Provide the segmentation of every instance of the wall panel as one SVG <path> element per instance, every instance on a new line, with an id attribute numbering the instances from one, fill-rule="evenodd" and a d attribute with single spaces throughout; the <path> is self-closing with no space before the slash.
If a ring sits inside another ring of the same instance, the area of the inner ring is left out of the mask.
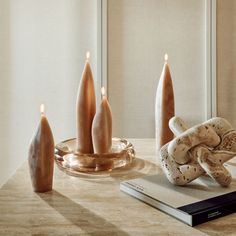
<path id="1" fill-rule="evenodd" d="M 217 85 L 218 115 L 224 117 L 230 121 L 236 129 L 236 127 L 236 71 L 236 34 L 236 1 L 232 0 L 222 1 L 224 0 L 218 0 L 217 3 Z"/>
<path id="2" fill-rule="evenodd" d="M 205 0 L 180 0 L 176 1 L 168 0 L 151 0 L 147 1 L 143 0 L 108 0 L 108 81 L 109 99 L 113 108 L 114 130 L 114 135 L 119 136 L 126 137 L 149 138 L 154 137 L 155 132 L 154 123 L 154 109 L 156 89 L 163 65 L 163 58 L 165 53 L 168 53 L 175 93 L 176 114 L 182 117 L 189 123 L 194 124 L 203 121 L 205 117 L 205 49 Z"/>
<path id="3" fill-rule="evenodd" d="M 75 106 L 77 90 L 85 59 L 85 54 L 87 50 L 91 50 L 91 60 L 96 80 L 97 42 L 97 0 L 20 0 L 0 0 L 0 79 L 1 83 L 0 90 L 0 146 L 1 150 L 0 163 L 0 185 L 26 160 L 28 152 L 28 148 L 31 137 L 35 131 L 40 118 L 39 109 L 40 103 L 45 103 L 46 107 L 46 113 L 52 128 L 56 142 L 71 137 L 75 137 Z"/>

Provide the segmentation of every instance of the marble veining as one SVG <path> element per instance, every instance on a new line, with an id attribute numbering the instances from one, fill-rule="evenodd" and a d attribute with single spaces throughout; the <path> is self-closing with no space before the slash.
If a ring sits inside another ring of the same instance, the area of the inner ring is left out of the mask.
<path id="1" fill-rule="evenodd" d="M 130 141 L 134 144 L 137 155 L 136 161 L 132 164 L 132 168 L 125 168 L 119 171 L 114 171 L 100 177 L 80 178 L 67 175 L 55 166 L 53 191 L 45 193 L 35 193 L 32 189 L 27 162 L 20 168 L 16 172 L 0 190 L 0 235 L 8 236 L 19 235 L 64 235 L 73 236 L 77 235 L 82 236 L 105 236 L 109 235 L 116 236 L 154 236 L 159 235 L 168 236 L 172 235 L 179 236 L 189 236 L 218 235 L 231 236 L 236 235 L 236 214 L 232 214 L 222 218 L 192 228 L 168 215 L 157 210 L 127 195 L 119 190 L 119 184 L 121 181 L 142 176 L 146 174 L 155 174 L 161 171 L 155 151 L 155 139 L 134 139 Z"/>

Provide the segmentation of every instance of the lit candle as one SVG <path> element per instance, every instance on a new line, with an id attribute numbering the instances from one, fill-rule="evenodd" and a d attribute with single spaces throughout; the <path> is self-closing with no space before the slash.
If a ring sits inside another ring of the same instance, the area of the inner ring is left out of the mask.
<path id="1" fill-rule="evenodd" d="M 105 89 L 103 86 L 101 90 L 102 96 L 102 100 L 100 105 L 95 115 L 92 127 L 92 134 L 93 142 L 94 152 L 99 154 L 104 153 L 108 153 L 111 147 L 112 143 L 112 115 L 109 103 L 105 95 Z"/>
<path id="2" fill-rule="evenodd" d="M 81 153 L 93 153 L 93 148 L 91 130 L 93 120 L 96 110 L 96 105 L 94 83 L 93 77 L 89 61 L 89 56 L 90 56 L 89 52 L 87 52 L 85 65 L 80 82 L 78 92 L 76 106 L 76 119 L 77 141 L 77 151 Z"/>
<path id="3" fill-rule="evenodd" d="M 54 156 L 54 142 L 53 135 L 44 111 L 45 109 L 43 103 L 40 107 L 41 114 L 41 118 L 36 134 L 34 135 L 30 145 L 28 160 L 30 173 L 31 177 L 32 185 L 35 192 L 44 192 L 52 190 L 53 178 Z"/>
<path id="4" fill-rule="evenodd" d="M 157 151 L 159 151 L 162 146 L 173 139 L 173 134 L 168 125 L 169 121 L 174 115 L 174 95 L 173 88 L 170 71 L 168 63 L 167 64 L 168 59 L 168 55 L 166 53 L 165 55 L 165 61 L 161 76 L 158 85 L 156 95 L 155 115 L 156 135 L 156 139 Z"/>

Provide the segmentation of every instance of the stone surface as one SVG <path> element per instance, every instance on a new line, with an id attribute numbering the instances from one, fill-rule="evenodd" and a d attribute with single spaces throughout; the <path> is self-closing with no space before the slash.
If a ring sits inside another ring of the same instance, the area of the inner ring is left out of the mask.
<path id="1" fill-rule="evenodd" d="M 227 120 L 218 116 L 203 123 L 188 129 L 184 122 L 178 117 L 173 117 L 169 122 L 170 127 L 176 136 L 174 139 L 162 147 L 160 151 L 160 159 L 162 168 L 166 176 L 170 182 L 176 185 L 185 185 L 197 178 L 206 173 L 220 185 L 224 187 L 230 185 L 232 178 L 230 172 L 222 164 L 236 156 L 236 132 Z"/>
<path id="2" fill-rule="evenodd" d="M 218 235 L 231 236 L 235 235 L 236 229 L 236 214 L 232 214 L 222 218 L 192 228 L 168 215 L 157 210 L 127 195 L 119 190 L 119 184 L 121 181 L 142 176 L 146 174 L 153 174 L 158 173 L 161 169 L 158 164 L 157 158 L 155 152 L 155 139 L 137 140 L 129 140 L 134 144 L 137 154 L 137 158 L 131 169 L 127 168 L 120 171 L 115 171 L 103 176 L 90 178 L 86 177 L 81 178 L 69 176 L 62 172 L 56 167 L 54 174 L 54 187 L 52 192 L 42 193 L 36 193 L 32 190 L 27 163 L 22 166 L 0 190 L 0 235 L 8 236 L 15 235 L 61 235 L 100 236 L 104 235 L 121 236 L 154 236 L 159 235 L 168 236 L 172 235 L 179 236 L 198 236 L 209 235 L 214 236 Z"/>

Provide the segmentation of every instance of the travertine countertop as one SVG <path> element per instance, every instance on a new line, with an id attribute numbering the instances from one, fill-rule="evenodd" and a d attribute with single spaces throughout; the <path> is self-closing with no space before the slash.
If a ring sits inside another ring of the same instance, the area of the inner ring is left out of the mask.
<path id="1" fill-rule="evenodd" d="M 232 214 L 192 228 L 168 215 L 157 210 L 127 195 L 119 190 L 119 184 L 121 181 L 141 176 L 145 174 L 154 174 L 160 171 L 155 153 L 154 139 L 130 140 L 134 145 L 137 153 L 137 158 L 131 168 L 121 170 L 112 172 L 109 176 L 95 177 L 92 178 L 84 177 L 79 178 L 70 176 L 61 171 L 55 165 L 54 180 L 54 189 L 52 192 L 37 194 L 32 191 L 31 184 L 29 176 L 27 163 L 24 164 L 0 190 L 0 235 L 79 235 L 105 236 L 109 235 L 116 236 L 120 235 L 127 236 L 173 235 L 177 236 L 192 235 L 190 236 L 213 235 L 236 235 L 236 214 Z"/>

